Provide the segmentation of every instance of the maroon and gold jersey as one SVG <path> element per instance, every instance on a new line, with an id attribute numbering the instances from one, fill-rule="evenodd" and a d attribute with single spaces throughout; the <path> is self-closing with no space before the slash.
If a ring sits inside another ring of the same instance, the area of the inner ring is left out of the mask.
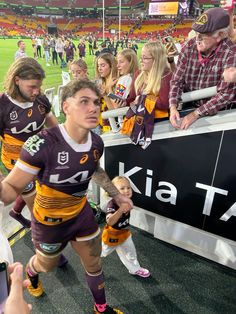
<path id="1" fill-rule="evenodd" d="M 115 229 L 120 230 L 128 227 L 129 226 L 130 212 L 126 213 L 128 214 L 122 214 L 122 215 L 119 219 L 112 227 Z M 107 217 L 107 215 L 115 213 L 119 208 L 119 207 L 115 202 L 113 199 L 109 201 L 104 211 L 106 215 Z"/>
<path id="2" fill-rule="evenodd" d="M 34 215 L 37 220 L 44 224 L 52 225 L 57 224 L 75 217 L 83 208 L 86 202 L 86 196 L 89 182 L 98 165 L 99 160 L 103 153 L 104 144 L 101 138 L 92 132 L 89 132 L 88 139 L 85 144 L 77 144 L 67 133 L 63 125 L 59 125 L 50 129 L 43 129 L 40 133 L 29 138 L 25 143 L 21 152 L 20 157 L 16 165 L 24 171 L 37 175 L 37 184 L 36 186 L 37 192 L 34 205 Z"/>
<path id="3" fill-rule="evenodd" d="M 131 235 L 131 231 L 127 228 L 129 226 L 130 212 L 126 213 L 128 214 L 122 214 L 122 215 L 116 223 L 112 226 L 111 226 L 107 224 L 106 225 L 103 230 L 102 235 L 102 239 L 103 243 L 109 246 L 116 246 L 122 244 Z M 112 198 L 108 203 L 105 210 L 104 211 L 107 217 L 110 214 L 114 214 L 119 208 L 119 207 Z"/>
<path id="4" fill-rule="evenodd" d="M 1 158 L 4 165 L 7 169 L 12 169 L 16 160 L 17 160 L 19 156 L 20 150 L 24 142 L 31 136 L 39 132 L 43 128 L 45 121 L 46 115 L 51 111 L 51 105 L 48 100 L 46 96 L 42 95 L 38 96 L 34 102 L 30 102 L 22 103 L 18 102 L 5 94 L 0 95 L 0 132 L 2 143 L 2 147 Z"/>

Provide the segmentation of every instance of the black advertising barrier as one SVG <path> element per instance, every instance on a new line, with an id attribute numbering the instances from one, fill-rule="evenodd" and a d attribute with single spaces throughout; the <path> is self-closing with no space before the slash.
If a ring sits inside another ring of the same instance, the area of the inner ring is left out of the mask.
<path id="1" fill-rule="evenodd" d="M 236 151 L 235 146 L 236 130 L 230 130 L 186 135 L 183 131 L 183 136 L 153 140 L 150 146 L 145 150 L 130 144 L 115 145 L 111 146 L 106 145 L 104 162 L 105 168 L 111 178 L 118 175 L 126 175 L 131 181 L 134 190 L 133 199 L 135 205 L 148 211 L 197 228 L 234 241 L 236 240 L 235 224 L 236 220 Z"/>

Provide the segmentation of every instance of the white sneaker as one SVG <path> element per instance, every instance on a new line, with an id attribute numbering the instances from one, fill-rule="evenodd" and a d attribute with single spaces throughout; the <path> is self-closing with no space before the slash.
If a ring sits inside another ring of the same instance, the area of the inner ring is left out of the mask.
<path id="1" fill-rule="evenodd" d="M 141 277 L 146 278 L 150 276 L 150 274 L 149 270 L 144 268 L 140 268 L 139 270 L 134 273 L 133 273 L 129 271 L 130 274 L 132 275 L 136 275 Z"/>

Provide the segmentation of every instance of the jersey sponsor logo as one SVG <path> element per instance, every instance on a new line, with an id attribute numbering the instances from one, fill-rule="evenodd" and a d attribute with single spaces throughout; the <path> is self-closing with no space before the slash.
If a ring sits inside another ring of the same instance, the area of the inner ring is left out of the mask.
<path id="1" fill-rule="evenodd" d="M 86 163 L 86 162 L 88 159 L 88 154 L 84 154 L 80 160 L 80 164 L 82 164 Z"/>
<path id="2" fill-rule="evenodd" d="M 27 116 L 30 117 L 32 116 L 33 111 L 34 110 L 30 109 L 29 108 Z"/>
<path id="3" fill-rule="evenodd" d="M 40 243 L 39 245 L 42 250 L 43 251 L 49 253 L 53 253 L 57 252 L 60 248 L 62 244 L 60 243 L 51 244 L 45 243 Z"/>
<path id="4" fill-rule="evenodd" d="M 63 151 L 58 153 L 57 162 L 62 165 L 66 164 L 67 162 L 68 164 L 69 158 L 69 154 L 70 153 Z"/>
<path id="5" fill-rule="evenodd" d="M 18 115 L 16 111 L 14 111 L 10 113 L 10 120 L 14 121 L 15 120 L 18 118 Z"/>
<path id="6" fill-rule="evenodd" d="M 26 125 L 23 129 L 19 130 L 16 129 L 16 127 L 11 128 L 11 130 L 12 134 L 29 133 L 30 133 L 40 130 L 43 126 L 45 122 L 45 118 L 42 123 L 38 126 L 36 122 L 36 121 L 30 123 Z"/>
<path id="7" fill-rule="evenodd" d="M 89 171 L 87 170 L 83 171 L 78 172 L 72 176 L 64 179 L 63 180 L 59 180 L 60 174 L 56 174 L 50 175 L 49 180 L 50 183 L 54 183 L 58 184 L 65 183 L 69 183 L 73 184 L 81 182 L 86 181 L 89 179 Z"/>
<path id="8" fill-rule="evenodd" d="M 31 137 L 25 142 L 24 146 L 23 146 L 26 151 L 32 156 L 33 156 L 39 151 L 40 147 L 40 145 L 44 143 L 45 141 L 45 140 L 40 138 L 38 135 L 35 135 Z"/>
<path id="9" fill-rule="evenodd" d="M 118 227 L 121 228 L 123 226 L 125 226 L 129 224 L 129 219 L 124 220 L 126 221 L 120 222 L 118 223 Z"/>

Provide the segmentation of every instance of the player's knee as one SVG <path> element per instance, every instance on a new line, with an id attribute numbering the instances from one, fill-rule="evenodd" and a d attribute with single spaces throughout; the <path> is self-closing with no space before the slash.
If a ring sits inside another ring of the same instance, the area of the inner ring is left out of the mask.
<path id="1" fill-rule="evenodd" d="M 85 268 L 88 273 L 96 273 L 101 271 L 102 267 L 101 257 L 99 255 L 98 257 L 94 257 L 84 265 Z"/>

